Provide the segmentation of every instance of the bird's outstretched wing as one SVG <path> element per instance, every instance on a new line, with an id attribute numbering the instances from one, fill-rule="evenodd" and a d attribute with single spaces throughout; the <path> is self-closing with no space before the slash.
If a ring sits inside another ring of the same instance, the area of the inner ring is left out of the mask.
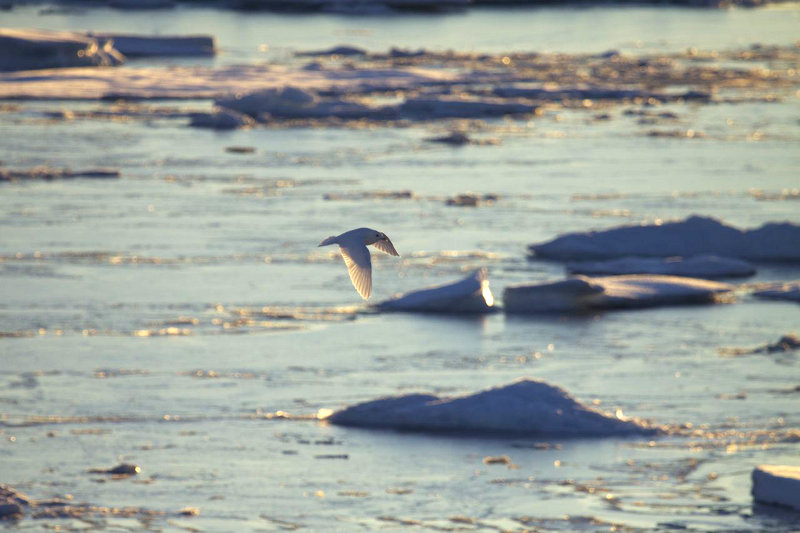
<path id="1" fill-rule="evenodd" d="M 387 239 L 378 241 L 372 244 L 374 247 L 383 252 L 393 256 L 399 256 L 398 252 L 397 252 L 392 243 L 387 236 Z"/>
<path id="2" fill-rule="evenodd" d="M 372 287 L 371 262 L 370 253 L 366 246 L 357 244 L 349 247 L 340 246 L 340 250 L 346 265 L 348 269 L 351 280 L 355 288 L 364 300 L 368 299 L 371 293 Z"/>

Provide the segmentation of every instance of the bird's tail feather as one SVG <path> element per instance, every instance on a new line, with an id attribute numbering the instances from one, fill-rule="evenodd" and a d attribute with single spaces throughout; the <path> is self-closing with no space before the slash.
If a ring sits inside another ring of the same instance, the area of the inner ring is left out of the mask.
<path id="1" fill-rule="evenodd" d="M 336 244 L 336 237 L 334 236 L 330 236 L 322 241 L 318 246 L 319 247 L 334 244 Z"/>

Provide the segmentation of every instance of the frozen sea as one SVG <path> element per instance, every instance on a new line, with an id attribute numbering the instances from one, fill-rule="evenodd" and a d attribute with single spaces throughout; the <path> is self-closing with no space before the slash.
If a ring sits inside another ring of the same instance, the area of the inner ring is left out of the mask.
<path id="1" fill-rule="evenodd" d="M 115 101 L 0 100 L 0 168 L 119 168 L 120 179 L 80 179 L 0 183 L 0 480 L 38 499 L 57 497 L 140 512 L 6 522 L 8 529 L 253 531 L 600 531 L 673 530 L 786 531 L 797 527 L 799 515 L 752 504 L 749 473 L 757 464 L 800 464 L 799 352 L 731 356 L 729 349 L 764 345 L 800 328 L 798 304 L 758 299 L 742 289 L 724 304 L 571 315 L 473 317 L 370 312 L 353 290 L 341 259 L 329 248 L 316 248 L 322 238 L 356 227 L 371 226 L 390 236 L 401 257 L 375 256 L 373 301 L 457 278 L 484 266 L 497 299 L 509 284 L 563 279 L 564 264 L 526 259 L 526 246 L 568 232 L 705 215 L 747 229 L 772 221 L 800 222 L 800 105 L 795 85 L 766 89 L 775 97 L 658 106 L 677 117 L 667 128 L 704 133 L 693 136 L 650 135 L 652 125 L 637 122 L 638 103 L 611 105 L 599 110 L 551 107 L 531 118 L 393 125 L 288 124 L 221 133 L 192 128 L 178 115 L 115 116 Z M 126 13 L 98 7 L 44 9 L 38 4 L 0 12 L 1 27 L 215 35 L 220 53 L 214 59 L 138 59 L 118 68 L 233 65 L 272 62 L 292 68 L 301 62 L 293 53 L 347 43 L 378 52 L 394 47 L 493 53 L 532 52 L 659 54 L 746 49 L 754 44 L 792 46 L 800 26 L 800 3 L 753 9 L 704 10 L 667 7 L 603 7 L 471 10 L 461 13 L 372 17 L 254 13 L 195 8 Z M 341 428 L 316 420 L 316 413 L 387 395 L 423 392 L 444 395 L 469 393 L 526 376 L 561 386 L 585 404 L 682 430 L 665 437 L 581 439 L 457 436 Z M 800 265 L 764 264 L 746 283 L 800 279 Z M 489 143 L 452 147 L 424 141 L 456 126 Z M 447 205 L 447 198 L 467 192 L 496 195 L 498 200 L 472 208 Z M 140 465 L 140 475 L 120 480 L 88 471 L 123 463 Z M 162 110 L 210 107 L 209 100 L 146 103 Z M 507 454 L 510 465 L 483 460 Z"/>

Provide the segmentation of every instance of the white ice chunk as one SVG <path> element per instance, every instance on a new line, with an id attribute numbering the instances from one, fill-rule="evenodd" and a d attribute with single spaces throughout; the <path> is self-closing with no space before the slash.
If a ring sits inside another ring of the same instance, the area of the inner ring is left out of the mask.
<path id="1" fill-rule="evenodd" d="M 792 301 L 800 303 L 800 279 L 799 281 L 783 282 L 769 283 L 759 286 L 758 290 L 754 291 L 753 294 L 758 297 L 770 299 L 775 299 Z"/>
<path id="2" fill-rule="evenodd" d="M 0 71 L 12 71 L 42 69 L 89 66 L 109 66 L 121 64 L 125 59 L 108 41 L 100 40 L 78 33 L 62 31 L 50 31 L 26 29 L 0 29 Z"/>
<path id="3" fill-rule="evenodd" d="M 755 502 L 785 506 L 800 511 L 800 466 L 770 465 L 760 465 L 752 471 L 752 495 Z"/>
<path id="4" fill-rule="evenodd" d="M 503 305 L 506 313 L 520 314 L 550 312 L 580 312 L 598 309 L 632 308 L 703 303 L 711 303 L 715 301 L 718 294 L 727 292 L 733 289 L 731 285 L 706 280 L 671 276 L 649 275 L 626 275 L 594 278 L 589 278 L 580 276 L 562 281 L 536 284 L 523 284 L 506 287 L 503 296 Z"/>
<path id="5" fill-rule="evenodd" d="M 331 423 L 348 426 L 436 432 L 499 434 L 574 437 L 607 436 L 634 434 L 652 434 L 658 431 L 636 421 L 612 416 L 582 404 L 574 399 L 563 389 L 540 380 L 522 379 L 507 385 L 482 391 L 471 395 L 441 398 L 433 395 L 417 394 L 385 398 L 358 404 L 336 412 L 327 418 Z"/>
<path id="6" fill-rule="evenodd" d="M 529 251 L 537 257 L 566 260 L 603 259 L 630 256 L 668 257 L 677 256 L 687 257 L 702 254 L 713 254 L 721 256 L 764 261 L 800 261 L 800 225 L 789 223 L 770 223 L 754 230 L 741 230 L 707 217 L 693 216 L 681 221 L 660 224 L 617 227 L 603 231 L 567 234 L 548 242 L 529 246 Z"/>
<path id="7" fill-rule="evenodd" d="M 388 311 L 411 311 L 453 313 L 491 313 L 494 309 L 494 298 L 489 287 L 489 283 L 486 269 L 482 268 L 475 271 L 468 276 L 456 282 L 411 292 L 376 304 L 377 308 Z"/>
<path id="8" fill-rule="evenodd" d="M 89 33 L 88 35 L 100 41 L 112 41 L 114 48 L 126 56 L 132 57 L 143 56 L 161 56 L 165 57 L 176 56 L 213 56 L 215 52 L 215 45 L 213 36 L 197 35 L 175 36 L 163 35 L 151 36 L 128 34 L 104 33 Z"/>
<path id="9" fill-rule="evenodd" d="M 641 257 L 626 257 L 604 261 L 591 261 L 571 262 L 567 264 L 567 269 L 570 273 L 588 275 L 655 274 L 668 275 L 709 279 L 716 279 L 728 277 L 745 277 L 754 275 L 757 270 L 749 263 L 742 260 L 705 254 L 686 258 L 682 257 L 655 258 Z"/>

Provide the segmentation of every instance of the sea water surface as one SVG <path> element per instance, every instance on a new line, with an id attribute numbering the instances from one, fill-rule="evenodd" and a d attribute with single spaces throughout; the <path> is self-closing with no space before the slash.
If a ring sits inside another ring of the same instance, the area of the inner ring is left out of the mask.
<path id="1" fill-rule="evenodd" d="M 496 142 L 455 148 L 424 141 L 450 127 L 441 122 L 391 127 L 263 127 L 224 133 L 188 128 L 186 119 L 51 119 L 53 110 L 110 110 L 113 102 L 0 102 L 0 168 L 118 168 L 121 179 L 0 182 L 0 479 L 35 498 L 66 497 L 100 506 L 138 508 L 155 513 L 8 522 L 11 529 L 131 529 L 367 531 L 619 530 L 658 529 L 786 531 L 798 515 L 752 505 L 749 475 L 757 463 L 798 464 L 798 355 L 790 353 L 727 357 L 724 347 L 757 347 L 798 329 L 800 310 L 795 303 L 758 300 L 741 290 L 730 303 L 572 316 L 486 317 L 372 313 L 358 299 L 336 250 L 316 247 L 323 238 L 359 226 L 374 227 L 390 236 L 402 257 L 374 256 L 374 300 L 458 278 L 485 265 L 497 298 L 508 284 L 563 278 L 563 264 L 527 261 L 524 247 L 564 233 L 705 214 L 748 229 L 770 221 L 800 222 L 797 199 L 800 131 L 797 96 L 790 91 L 775 101 L 664 105 L 679 116 L 680 126 L 707 133 L 704 137 L 659 138 L 615 107 L 610 120 L 593 120 L 590 111 L 564 109 L 523 120 L 495 120 L 471 125 L 477 136 Z M 348 43 L 383 52 L 391 46 L 468 51 L 654 52 L 737 49 L 756 43 L 788 45 L 795 39 L 800 7 L 789 4 L 759 9 L 604 8 L 481 10 L 437 16 L 364 17 L 280 15 L 181 8 L 155 14 L 92 8 L 48 14 L 35 5 L 4 12 L 2 26 L 158 33 L 206 32 L 216 35 L 222 53 L 214 60 L 181 60 L 195 65 L 295 60 L 291 52 Z M 316 420 L 317 412 L 383 396 L 416 391 L 460 395 L 523 377 L 541 378 L 600 408 L 686 430 L 679 436 L 645 439 L 480 438 L 338 428 Z M 797 265 L 761 265 L 753 282 L 798 279 Z M 497 202 L 473 208 L 448 206 L 446 198 L 465 192 L 498 195 Z M 141 466 L 141 474 L 121 480 L 88 471 L 125 462 Z M 484 464 L 484 457 L 508 455 L 513 464 Z M 362 194 L 377 191 L 412 191 L 412 197 Z M 135 66 L 170 64 L 170 60 L 135 61 Z M 253 147 L 249 154 L 225 151 L 230 146 Z M 186 506 L 198 510 L 196 517 L 179 514 Z"/>

